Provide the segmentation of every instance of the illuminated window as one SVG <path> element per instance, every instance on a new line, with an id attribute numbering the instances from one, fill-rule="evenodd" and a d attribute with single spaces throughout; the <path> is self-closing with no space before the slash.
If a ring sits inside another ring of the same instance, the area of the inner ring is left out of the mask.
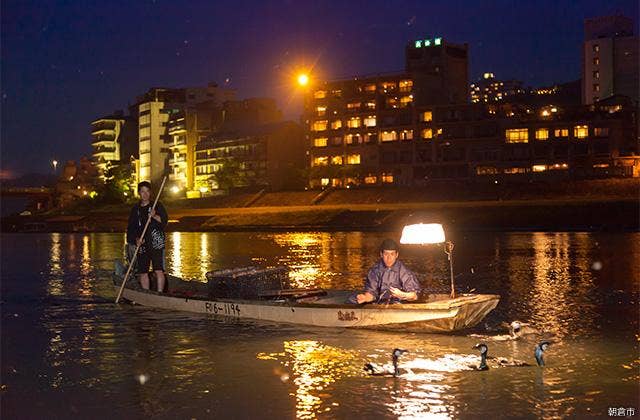
<path id="1" fill-rule="evenodd" d="M 600 64 L 600 61 L 598 57 L 594 57 L 593 60 L 593 65 L 597 65 L 596 66 Z"/>
<path id="2" fill-rule="evenodd" d="M 359 128 L 361 125 L 361 121 L 359 117 L 351 117 L 347 122 L 347 126 L 350 128 Z"/>
<path id="3" fill-rule="evenodd" d="M 397 140 L 397 132 L 395 131 L 382 131 L 380 136 L 380 140 L 384 142 L 389 141 L 393 141 Z"/>
<path id="4" fill-rule="evenodd" d="M 397 87 L 397 86 L 396 82 L 383 82 L 381 85 L 381 89 L 385 92 L 395 91 Z"/>
<path id="5" fill-rule="evenodd" d="M 526 173 L 528 172 L 528 168 L 518 167 L 512 167 L 510 168 L 505 168 L 503 172 L 506 174 L 519 174 Z"/>
<path id="6" fill-rule="evenodd" d="M 505 136 L 507 143 L 528 143 L 528 128 L 521 128 L 519 129 L 506 129 Z"/>
<path id="7" fill-rule="evenodd" d="M 326 186 L 328 185 L 330 181 L 329 178 L 322 178 L 321 180 L 321 184 L 322 186 Z"/>
<path id="8" fill-rule="evenodd" d="M 340 120 L 335 120 L 331 122 L 331 127 L 333 130 L 340 129 L 342 126 L 342 121 Z"/>
<path id="9" fill-rule="evenodd" d="M 386 104 L 387 108 L 397 108 L 398 106 L 398 99 L 394 97 L 390 97 L 386 98 Z"/>
<path id="10" fill-rule="evenodd" d="M 477 167 L 476 168 L 476 174 L 479 175 L 490 175 L 497 174 L 498 172 L 497 168 L 490 166 L 479 166 Z"/>
<path id="11" fill-rule="evenodd" d="M 549 165 L 548 164 L 547 169 L 550 170 L 567 170 L 569 166 L 567 163 L 555 163 L 557 164 Z"/>
<path id="12" fill-rule="evenodd" d="M 392 173 L 382 173 L 381 176 L 381 181 L 384 183 L 392 183 L 394 182 L 394 178 Z"/>
<path id="13" fill-rule="evenodd" d="M 426 47 L 431 46 L 432 42 L 430 39 L 426 39 L 428 40 L 424 40 L 424 46 Z"/>
<path id="14" fill-rule="evenodd" d="M 608 137 L 609 135 L 609 128 L 607 127 L 598 127 L 594 128 L 594 136 L 597 137 Z"/>
<path id="15" fill-rule="evenodd" d="M 352 155 L 347 155 L 347 164 L 353 165 L 356 164 L 360 164 L 360 154 L 350 154 Z"/>
<path id="16" fill-rule="evenodd" d="M 421 48 L 422 46 L 422 41 L 420 40 L 416 40 L 414 44 L 415 48 Z"/>
<path id="17" fill-rule="evenodd" d="M 442 41 L 442 38 L 435 38 L 434 41 L 434 45 L 441 45 Z"/>
<path id="18" fill-rule="evenodd" d="M 331 164 L 334 165 L 342 165 L 343 163 L 343 157 L 340 155 L 336 155 L 338 156 L 332 156 L 331 159 Z"/>
<path id="19" fill-rule="evenodd" d="M 315 138 L 314 141 L 314 146 L 317 147 L 326 147 L 328 143 L 328 138 L 324 137 L 322 138 Z"/>
<path id="20" fill-rule="evenodd" d="M 547 165 L 533 165 L 532 167 L 532 171 L 535 172 L 543 172 L 547 170 Z"/>
<path id="21" fill-rule="evenodd" d="M 413 81 L 411 80 L 401 80 L 399 83 L 399 91 L 402 92 L 410 92 L 412 89 L 413 85 Z"/>
<path id="22" fill-rule="evenodd" d="M 428 122 L 432 121 L 433 117 L 432 115 L 432 111 L 425 111 L 420 114 L 420 120 L 424 122 Z"/>
<path id="23" fill-rule="evenodd" d="M 592 74 L 594 79 L 599 79 L 599 71 L 596 70 L 595 72 L 594 70 Z"/>
<path id="24" fill-rule="evenodd" d="M 364 142 L 367 143 L 372 143 L 377 141 L 377 134 L 375 133 L 366 133 L 363 137 Z"/>
<path id="25" fill-rule="evenodd" d="M 371 93 L 376 91 L 376 85 L 374 84 L 368 84 L 364 86 L 365 93 L 366 92 L 367 92 Z"/>
<path id="26" fill-rule="evenodd" d="M 413 102 L 413 98 L 412 95 L 407 96 L 401 97 L 400 102 L 401 106 L 404 107 Z"/>
<path id="27" fill-rule="evenodd" d="M 564 138 L 568 137 L 569 133 L 568 132 L 568 128 L 562 128 L 560 129 L 554 129 L 554 137 L 557 138 Z"/>
<path id="28" fill-rule="evenodd" d="M 338 98 L 342 97 L 342 90 L 340 89 L 334 89 L 336 90 L 332 90 L 331 93 L 333 96 Z"/>
<path id="29" fill-rule="evenodd" d="M 413 130 L 404 130 L 400 132 L 400 136 L 401 140 L 409 140 L 413 139 Z"/>
<path id="30" fill-rule="evenodd" d="M 588 126 L 586 125 L 579 125 L 574 127 L 574 137 L 579 139 L 583 139 L 588 137 Z"/>
<path id="31" fill-rule="evenodd" d="M 595 92 L 599 92 L 600 90 L 600 85 L 598 84 L 593 84 L 593 91 Z"/>
<path id="32" fill-rule="evenodd" d="M 376 117 L 374 116 L 369 116 L 365 118 L 364 119 L 364 126 L 369 127 L 375 127 L 376 125 Z"/>
<path id="33" fill-rule="evenodd" d="M 421 131 L 421 137 L 424 139 L 432 139 L 433 137 L 433 130 L 430 128 L 426 128 Z"/>
<path id="34" fill-rule="evenodd" d="M 594 44 L 593 47 L 593 52 L 597 53 L 598 52 L 600 51 L 600 48 L 598 44 Z"/>
<path id="35" fill-rule="evenodd" d="M 371 110 L 375 109 L 376 107 L 376 102 L 374 101 L 369 101 L 365 103 L 365 108 Z"/>
<path id="36" fill-rule="evenodd" d="M 318 120 L 313 123 L 312 128 L 313 131 L 323 131 L 327 130 L 328 122 L 327 120 Z"/>
<path id="37" fill-rule="evenodd" d="M 549 130 L 546 128 L 538 128 L 540 129 L 536 129 L 535 136 L 536 140 L 548 140 L 549 136 Z"/>
<path id="38" fill-rule="evenodd" d="M 347 103 L 347 109 L 351 110 L 358 109 L 361 107 L 361 102 L 349 102 L 351 103 Z"/>
<path id="39" fill-rule="evenodd" d="M 329 159 L 327 156 L 314 157 L 312 166 L 326 166 L 328 165 Z"/>
<path id="40" fill-rule="evenodd" d="M 319 90 L 314 92 L 314 97 L 315 99 L 319 99 L 326 98 L 327 94 L 327 92 L 323 90 Z"/>
<path id="41" fill-rule="evenodd" d="M 344 140 L 345 140 L 345 144 L 349 145 L 352 144 L 360 144 L 362 141 L 360 134 L 346 134 Z"/>
<path id="42" fill-rule="evenodd" d="M 377 181 L 377 177 L 372 175 L 369 175 L 364 177 L 364 183 L 367 184 L 375 184 Z"/>
<path id="43" fill-rule="evenodd" d="M 326 115 L 327 106 L 319 106 L 316 108 L 317 114 L 318 116 L 322 116 Z"/>

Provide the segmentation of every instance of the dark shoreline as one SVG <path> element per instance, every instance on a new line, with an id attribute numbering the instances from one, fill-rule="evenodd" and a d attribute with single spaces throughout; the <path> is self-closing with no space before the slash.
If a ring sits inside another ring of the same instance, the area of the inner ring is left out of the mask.
<path id="1" fill-rule="evenodd" d="M 386 204 L 377 206 L 367 205 L 266 207 L 254 208 L 176 209 L 173 213 L 169 204 L 170 221 L 166 231 L 396 231 L 407 223 L 430 222 L 442 223 L 450 229 L 462 231 L 610 231 L 631 232 L 640 231 L 640 200 L 630 199 L 615 199 L 606 201 L 586 200 L 498 201 L 443 203 L 412 203 Z M 126 227 L 128 213 L 121 211 L 97 212 L 84 214 L 48 216 L 44 215 L 24 216 L 13 216 L 2 218 L 2 232 L 123 232 Z"/>

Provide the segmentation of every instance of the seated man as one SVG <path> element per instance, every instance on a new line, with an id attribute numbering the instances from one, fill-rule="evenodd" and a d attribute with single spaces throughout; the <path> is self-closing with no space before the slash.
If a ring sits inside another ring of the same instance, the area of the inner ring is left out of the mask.
<path id="1" fill-rule="evenodd" d="M 402 301 L 412 301 L 417 300 L 420 287 L 419 283 L 414 273 L 407 268 L 402 262 L 398 260 L 399 250 L 398 244 L 392 239 L 386 239 L 381 243 L 380 252 L 381 259 L 369 270 L 365 284 L 364 292 L 351 297 L 348 302 L 362 304 L 372 302 L 377 303 L 387 301 L 395 302 Z"/>

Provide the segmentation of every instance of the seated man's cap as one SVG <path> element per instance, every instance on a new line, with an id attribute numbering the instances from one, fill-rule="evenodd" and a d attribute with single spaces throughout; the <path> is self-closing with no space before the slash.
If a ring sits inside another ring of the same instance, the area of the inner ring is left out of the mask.
<path id="1" fill-rule="evenodd" d="M 388 239 L 384 239 L 380 247 L 380 251 L 388 250 L 392 250 L 399 251 L 399 247 L 398 245 L 393 239 L 387 238 Z"/>

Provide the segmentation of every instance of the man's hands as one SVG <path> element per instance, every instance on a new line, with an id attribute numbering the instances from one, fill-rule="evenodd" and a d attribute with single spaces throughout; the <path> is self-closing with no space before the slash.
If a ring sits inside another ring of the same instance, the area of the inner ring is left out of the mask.
<path id="1" fill-rule="evenodd" d="M 142 243 L 144 243 L 144 239 L 140 238 L 136 238 L 136 244 L 138 247 L 141 246 Z"/>
<path id="2" fill-rule="evenodd" d="M 156 214 L 155 208 L 150 211 L 150 217 L 157 221 L 157 222 L 162 223 L 162 219 L 160 215 Z"/>
<path id="3" fill-rule="evenodd" d="M 365 293 L 357 294 L 356 296 L 356 300 L 358 304 L 362 304 L 366 303 L 371 302 L 375 299 L 373 295 L 372 294 L 368 292 L 363 292 Z"/>
<path id="4" fill-rule="evenodd" d="M 399 289 L 394 287 L 390 287 L 389 291 L 390 291 L 392 296 L 399 299 L 404 300 L 410 301 L 417 300 L 417 293 L 415 292 L 405 292 Z"/>

